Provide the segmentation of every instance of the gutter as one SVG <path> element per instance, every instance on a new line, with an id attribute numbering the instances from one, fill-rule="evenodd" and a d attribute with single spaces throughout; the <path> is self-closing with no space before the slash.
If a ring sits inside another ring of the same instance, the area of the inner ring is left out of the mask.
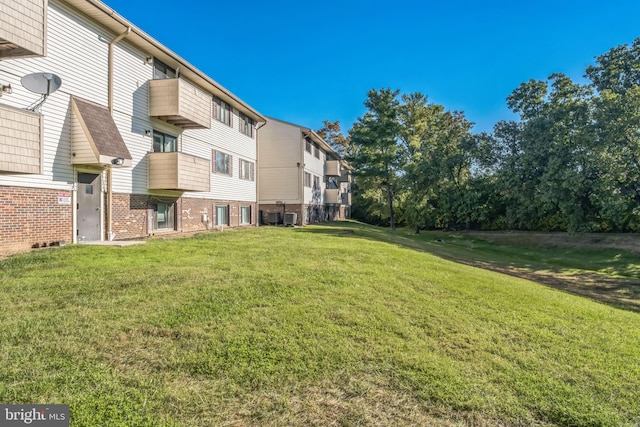
<path id="1" fill-rule="evenodd" d="M 265 122 L 259 122 L 260 126 L 256 126 L 255 130 L 256 132 L 256 163 L 254 169 L 254 176 L 256 184 L 256 226 L 260 226 L 260 223 L 262 220 L 260 213 L 260 180 L 258 179 L 259 171 L 259 155 L 260 149 L 258 145 L 259 143 L 259 134 L 258 132 L 260 128 L 267 124 L 266 120 Z"/>
<path id="2" fill-rule="evenodd" d="M 89 4 L 102 12 L 124 27 L 129 29 L 128 31 L 165 55 L 172 60 L 177 62 L 186 71 L 182 73 L 192 74 L 199 79 L 225 95 L 231 100 L 230 104 L 235 104 L 243 109 L 243 112 L 248 112 L 253 115 L 257 122 L 265 123 L 267 119 L 243 101 L 234 95 L 228 90 L 169 49 L 153 38 L 134 26 L 127 20 L 105 4 L 97 0 L 63 0 L 77 9 L 82 10 L 81 4 Z M 139 43 L 133 43 L 143 50 L 147 50 L 145 46 L 141 46 Z M 202 84 L 198 84 L 201 88 L 206 90 Z M 116 29 L 109 28 L 113 31 Z M 152 51 L 148 53 L 154 54 Z M 164 61 L 163 58 L 158 58 Z"/>
<path id="3" fill-rule="evenodd" d="M 133 28 L 128 25 L 126 31 L 115 37 L 108 45 L 108 110 L 113 117 L 113 105 L 114 73 L 114 45 L 129 35 Z M 107 232 L 107 237 L 109 241 L 113 240 L 115 236 L 112 225 L 112 197 L 113 193 L 112 172 L 113 167 L 111 165 L 107 167 L 107 203 L 106 210 Z"/>

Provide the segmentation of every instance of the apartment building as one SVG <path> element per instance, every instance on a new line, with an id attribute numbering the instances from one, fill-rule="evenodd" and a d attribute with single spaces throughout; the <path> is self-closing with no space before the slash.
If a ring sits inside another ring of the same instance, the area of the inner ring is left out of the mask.
<path id="1" fill-rule="evenodd" d="M 191 231 L 256 224 L 257 220 L 257 128 L 266 122 L 266 118 L 222 86 L 98 0 L 0 0 L 0 183 L 0 246 L 7 250 L 70 242 L 94 241 L 136 238 L 162 233 Z"/>
<path id="2" fill-rule="evenodd" d="M 308 128 L 268 117 L 266 124 L 260 128 L 260 143 L 258 147 L 258 175 L 258 199 L 262 222 L 267 224 L 292 222 L 299 225 L 350 218 L 352 168 L 315 132 Z"/>

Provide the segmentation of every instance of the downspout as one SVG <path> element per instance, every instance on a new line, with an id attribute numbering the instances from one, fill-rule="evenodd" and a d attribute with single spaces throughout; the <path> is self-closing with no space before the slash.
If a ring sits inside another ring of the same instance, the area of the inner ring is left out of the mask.
<path id="1" fill-rule="evenodd" d="M 300 159 L 298 171 L 298 199 L 300 204 L 299 206 L 301 218 L 300 219 L 300 223 L 303 227 L 305 224 L 305 212 L 307 208 L 305 208 L 304 191 L 305 164 L 304 160 L 306 147 L 306 138 L 311 136 L 303 132 L 303 137 L 302 142 L 299 146 L 300 152 Z"/>
<path id="2" fill-rule="evenodd" d="M 113 81 L 114 67 L 114 46 L 120 41 L 130 34 L 132 30 L 131 26 L 127 26 L 126 31 L 118 35 L 108 44 L 108 109 L 113 118 L 113 89 L 114 85 Z M 110 242 L 114 237 L 112 223 L 112 170 L 113 166 L 110 164 L 107 168 L 107 197 L 106 210 L 107 232 L 107 237 Z"/>
<path id="3" fill-rule="evenodd" d="M 261 126 L 256 126 L 256 164 L 254 170 L 254 177 L 256 184 L 256 226 L 260 226 L 260 222 L 263 220 L 260 214 L 260 193 L 259 168 L 259 153 L 260 149 L 258 145 L 259 145 L 259 135 L 258 130 L 262 127 L 267 124 L 266 120 L 265 122 L 258 122 L 263 124 L 259 125 Z"/>

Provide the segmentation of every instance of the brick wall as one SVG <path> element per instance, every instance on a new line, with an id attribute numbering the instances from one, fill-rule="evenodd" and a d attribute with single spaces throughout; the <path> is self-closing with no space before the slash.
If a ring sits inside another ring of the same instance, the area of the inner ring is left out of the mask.
<path id="1" fill-rule="evenodd" d="M 67 191 L 0 186 L 0 253 L 7 254 L 28 250 L 36 245 L 40 247 L 63 241 L 68 244 L 73 242 L 73 206 L 71 202 L 71 191 Z M 175 215 L 176 231 L 188 232 L 213 229 L 216 222 L 216 205 L 225 205 L 229 207 L 230 227 L 245 225 L 240 223 L 240 211 L 242 206 L 251 206 L 251 224 L 255 225 L 257 218 L 256 204 L 252 202 L 243 202 L 223 200 L 211 200 L 183 197 L 179 199 L 163 200 L 163 202 L 175 202 L 176 210 Z M 112 194 L 112 229 L 117 240 L 146 237 L 155 231 L 148 229 L 148 218 L 152 204 L 158 201 L 157 197 L 146 195 Z M 207 224 L 202 222 L 202 213 L 207 215 Z"/>
<path id="2" fill-rule="evenodd" d="M 144 237 L 148 235 L 147 228 L 147 211 L 149 203 L 149 196 L 145 195 L 117 194 L 112 194 L 112 230 L 115 234 L 115 240 Z"/>
<path id="3" fill-rule="evenodd" d="M 36 246 L 51 245 L 51 243 L 63 241 L 71 244 L 73 236 L 72 220 L 73 208 L 71 201 L 71 192 L 67 191 L 31 188 L 0 186 L 0 252 L 16 252 Z"/>
<path id="4" fill-rule="evenodd" d="M 201 199 L 183 197 L 178 199 L 172 199 L 160 198 L 163 203 L 175 202 L 175 227 L 178 232 L 204 231 L 215 227 L 216 219 L 216 205 L 224 205 L 229 207 L 230 222 L 228 226 L 235 227 L 246 224 L 240 224 L 240 206 L 251 206 L 251 224 L 256 224 L 256 204 L 252 202 L 243 202 L 223 200 Z M 145 195 L 113 194 L 112 213 L 113 217 L 112 230 L 115 234 L 115 240 L 145 237 L 156 232 L 148 229 L 148 217 L 151 213 L 148 209 L 159 200 L 155 196 Z M 202 214 L 207 215 L 206 222 L 202 221 Z"/>
<path id="5" fill-rule="evenodd" d="M 189 231 L 206 230 L 207 226 L 211 229 L 216 227 L 216 206 L 228 206 L 229 220 L 228 226 L 233 227 L 248 225 L 249 224 L 241 224 L 241 207 L 248 206 L 251 208 L 251 225 L 255 225 L 257 219 L 256 206 L 255 202 L 243 202 L 224 200 L 198 199 L 183 197 L 179 208 L 181 213 L 182 227 L 183 232 Z M 202 221 L 202 214 L 207 215 L 207 223 Z"/>

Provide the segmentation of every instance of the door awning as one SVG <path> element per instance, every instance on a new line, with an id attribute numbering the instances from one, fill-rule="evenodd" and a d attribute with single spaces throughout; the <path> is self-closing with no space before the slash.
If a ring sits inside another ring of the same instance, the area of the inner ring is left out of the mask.
<path id="1" fill-rule="evenodd" d="M 129 151 L 108 109 L 102 105 L 80 98 L 71 96 L 72 116 L 72 164 L 98 165 L 116 167 L 130 167 L 133 162 Z"/>

